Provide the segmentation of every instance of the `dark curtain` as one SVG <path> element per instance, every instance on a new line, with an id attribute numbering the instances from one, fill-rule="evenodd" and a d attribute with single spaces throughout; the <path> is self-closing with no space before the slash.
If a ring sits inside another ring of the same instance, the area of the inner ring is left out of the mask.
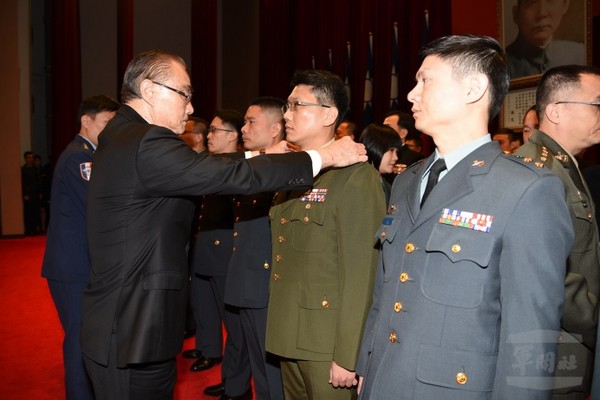
<path id="1" fill-rule="evenodd" d="M 383 1 L 361 0 L 260 0 L 260 92 L 285 98 L 289 93 L 289 82 L 295 70 L 312 68 L 313 56 L 316 69 L 329 69 L 329 48 L 332 52 L 332 70 L 344 80 L 346 72 L 347 41 L 351 46 L 350 80 L 351 84 L 351 109 L 347 118 L 360 124 L 363 120 L 364 83 L 367 65 L 366 59 L 369 33 L 373 32 L 373 119 L 381 122 L 390 107 L 390 95 L 393 29 L 394 22 L 398 22 L 398 41 L 400 65 L 398 83 L 400 110 L 410 111 L 410 104 L 405 97 L 415 84 L 414 76 L 420 64 L 418 52 L 424 41 L 451 34 L 451 0 L 389 0 Z M 427 9 L 429 16 L 429 30 L 425 36 L 425 13 Z M 430 144 L 426 142 L 427 150 L 431 151 Z"/>
<path id="2" fill-rule="evenodd" d="M 190 71 L 192 85 L 195 91 L 192 102 L 195 110 L 194 115 L 209 119 L 209 123 L 216 110 L 217 102 L 217 58 L 218 54 L 217 50 L 218 24 L 218 0 L 205 0 L 201 1 L 192 1 L 191 10 L 191 51 L 192 56 L 191 66 L 187 66 Z"/>
<path id="3" fill-rule="evenodd" d="M 120 101 L 120 89 L 122 85 L 123 77 L 127 66 L 133 57 L 133 38 L 134 4 L 134 0 L 118 0 L 117 11 L 117 85 Z"/>
<path id="4" fill-rule="evenodd" d="M 78 0 L 56 0 L 51 8 L 52 43 L 51 68 L 51 138 L 52 160 L 56 161 L 61 153 L 79 130 L 79 122 L 77 118 L 78 110 L 81 99 L 81 79 L 79 9 Z"/>

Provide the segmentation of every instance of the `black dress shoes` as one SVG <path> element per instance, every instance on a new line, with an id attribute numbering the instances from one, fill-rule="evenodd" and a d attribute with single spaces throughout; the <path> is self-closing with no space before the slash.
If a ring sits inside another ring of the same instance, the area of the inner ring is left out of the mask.
<path id="1" fill-rule="evenodd" d="M 198 358 L 196 362 L 194 362 L 190 368 L 191 372 L 196 372 L 203 371 L 209 369 L 218 364 L 222 361 L 222 357 L 215 358 L 200 356 L 202 357 Z"/>
<path id="2" fill-rule="evenodd" d="M 220 397 L 223 396 L 225 391 L 223 383 L 218 383 L 220 384 L 209 386 L 204 389 L 203 393 L 208 396 L 216 397 Z"/>
<path id="3" fill-rule="evenodd" d="M 192 350 L 186 350 L 182 352 L 182 356 L 183 358 L 192 359 L 197 359 L 202 357 L 202 352 L 198 350 L 194 349 L 190 349 Z"/>
<path id="4" fill-rule="evenodd" d="M 237 396 L 230 396 L 226 394 L 222 395 L 219 400 L 252 400 L 252 390 L 250 387 L 246 392 L 241 395 Z"/>

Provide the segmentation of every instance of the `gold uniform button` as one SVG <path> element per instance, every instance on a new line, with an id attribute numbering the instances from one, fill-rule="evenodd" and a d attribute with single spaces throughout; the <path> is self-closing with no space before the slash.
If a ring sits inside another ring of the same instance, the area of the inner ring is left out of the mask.
<path id="1" fill-rule="evenodd" d="M 278 273 L 274 273 L 273 275 L 273 279 L 276 281 L 280 279 L 280 277 Z"/>
<path id="2" fill-rule="evenodd" d="M 236 230 L 233 234 L 233 237 L 237 237 L 238 236 L 238 232 Z"/>
<path id="3" fill-rule="evenodd" d="M 255 205 L 256 205 L 257 201 L 256 199 L 254 200 L 253 200 L 252 204 Z"/>
<path id="4" fill-rule="evenodd" d="M 402 274 L 401 272 L 399 279 L 401 283 L 404 283 L 408 281 L 409 280 L 409 276 L 408 273 L 404 272 Z"/>
<path id="5" fill-rule="evenodd" d="M 323 300 L 322 303 L 322 307 L 324 308 L 328 308 L 329 306 L 329 302 L 327 300 Z"/>
<path id="6" fill-rule="evenodd" d="M 382 231 L 380 234 L 380 236 L 381 238 L 385 238 L 386 234 L 386 231 Z"/>
<path id="7" fill-rule="evenodd" d="M 235 222 L 237 222 L 241 219 L 240 218 L 238 215 L 235 219 Z"/>
<path id="8" fill-rule="evenodd" d="M 269 269 L 270 265 L 269 267 L 269 263 L 265 262 L 263 265 L 264 270 L 265 269 Z"/>
<path id="9" fill-rule="evenodd" d="M 397 340 L 396 332 L 392 331 L 389 336 L 389 340 L 391 343 L 395 343 Z"/>
<path id="10" fill-rule="evenodd" d="M 311 219 L 307 216 L 306 215 L 303 219 L 304 223 L 308 223 L 310 220 Z"/>
<path id="11" fill-rule="evenodd" d="M 236 247 L 234 246 L 233 245 L 232 251 L 235 252 L 236 251 Z"/>
<path id="12" fill-rule="evenodd" d="M 283 243 L 285 241 L 285 237 L 282 235 L 281 234 L 278 238 L 278 242 L 281 243 Z"/>
<path id="13" fill-rule="evenodd" d="M 282 217 L 280 220 L 281 225 L 282 224 L 284 224 L 288 221 L 286 219 Z"/>
<path id="14" fill-rule="evenodd" d="M 403 306 L 401 302 L 398 302 L 394 303 L 394 311 L 397 313 L 399 313 L 403 311 Z"/>
<path id="15" fill-rule="evenodd" d="M 238 207 L 240 206 L 240 202 L 238 200 L 236 203 L 237 208 Z"/>
<path id="16" fill-rule="evenodd" d="M 461 246 L 459 244 L 455 244 L 451 246 L 453 247 L 451 248 L 453 253 L 459 253 L 461 250 Z"/>
<path id="17" fill-rule="evenodd" d="M 468 379 L 468 376 L 463 372 L 461 372 L 456 374 L 456 381 L 459 385 L 463 385 L 467 383 Z"/>
<path id="18" fill-rule="evenodd" d="M 220 245 L 220 240 L 215 240 L 214 243 L 216 246 Z"/>
<path id="19" fill-rule="evenodd" d="M 412 253 L 415 249 L 415 248 L 414 244 L 410 243 L 407 243 L 405 247 L 405 251 L 408 253 Z"/>
<path id="20" fill-rule="evenodd" d="M 276 255 L 276 261 L 280 262 L 282 260 L 282 256 L 280 255 Z"/>
<path id="21" fill-rule="evenodd" d="M 311 208 L 311 204 L 309 203 L 308 202 L 305 206 L 305 209 L 310 209 Z"/>

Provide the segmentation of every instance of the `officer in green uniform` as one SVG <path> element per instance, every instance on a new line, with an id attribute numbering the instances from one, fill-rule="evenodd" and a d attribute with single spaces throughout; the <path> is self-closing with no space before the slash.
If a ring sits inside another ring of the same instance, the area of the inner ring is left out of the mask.
<path id="1" fill-rule="evenodd" d="M 371 302 L 377 255 L 374 236 L 385 211 L 385 199 L 377 172 L 368 164 L 358 164 L 345 168 L 325 170 L 317 177 L 312 190 L 280 194 L 270 212 L 273 252 L 267 327 L 266 350 L 282 357 L 281 367 L 285 398 L 289 400 L 300 399 L 356 399 L 356 379 L 355 368 L 364 324 Z M 333 142 L 336 127 L 341 121 L 348 102 L 343 82 L 337 76 L 325 71 L 310 70 L 296 74 L 292 82 L 293 90 L 289 96 L 284 115 L 288 141 L 299 146 L 304 150 L 321 148 Z"/>
<path id="2" fill-rule="evenodd" d="M 541 79 L 536 96 L 537 101 L 536 108 L 540 123 L 539 130 L 535 130 L 527 143 L 519 148 L 516 153 L 526 162 L 543 164 L 562 180 L 566 191 L 567 202 L 575 234 L 575 240 L 567 261 L 564 312 L 561 322 L 562 335 L 559 341 L 553 398 L 585 399 L 590 390 L 598 321 L 598 298 L 600 294 L 600 249 L 598 227 L 594 217 L 594 204 L 588 188 L 581 175 L 574 156 L 589 147 L 600 142 L 600 132 L 598 128 L 600 121 L 600 70 L 595 67 L 570 65 L 549 69 Z"/>

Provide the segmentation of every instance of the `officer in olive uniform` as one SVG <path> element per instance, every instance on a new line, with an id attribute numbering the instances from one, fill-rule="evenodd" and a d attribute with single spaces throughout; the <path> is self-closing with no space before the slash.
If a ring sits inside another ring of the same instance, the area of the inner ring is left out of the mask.
<path id="1" fill-rule="evenodd" d="M 273 259 L 268 314 L 266 347 L 268 351 L 282 357 L 281 366 L 285 399 L 351 399 L 356 397 L 356 391 L 352 388 L 357 382 L 354 372 L 366 314 L 370 305 L 377 254 L 374 235 L 378 224 L 385 211 L 385 199 L 378 173 L 370 164 L 360 164 L 349 167 L 324 171 L 316 180 L 312 189 L 307 192 L 283 194 L 276 199 L 277 205 L 271 209 L 270 216 L 273 244 Z M 305 149 L 317 149 L 334 142 L 335 127 L 341 120 L 348 101 L 343 82 L 337 76 L 325 71 L 308 70 L 297 74 L 292 81 L 294 88 L 288 99 L 285 115 L 287 140 Z"/>
<path id="2" fill-rule="evenodd" d="M 569 212 L 575 234 L 575 240 L 567 261 L 567 274 L 565 280 L 565 309 L 561 324 L 563 336 L 558 349 L 554 398 L 585 399 L 590 391 L 598 322 L 598 299 L 600 295 L 600 247 L 597 221 L 595 217 L 594 204 L 588 187 L 581 175 L 573 155 L 600 141 L 600 133 L 590 137 L 588 133 L 598 127 L 598 95 L 600 91 L 600 69 L 594 67 L 574 66 L 560 66 L 547 71 L 542 78 L 537 90 L 537 110 L 540 122 L 540 130 L 535 130 L 527 143 L 515 152 L 527 162 L 542 163 L 561 179 L 565 187 Z"/>

